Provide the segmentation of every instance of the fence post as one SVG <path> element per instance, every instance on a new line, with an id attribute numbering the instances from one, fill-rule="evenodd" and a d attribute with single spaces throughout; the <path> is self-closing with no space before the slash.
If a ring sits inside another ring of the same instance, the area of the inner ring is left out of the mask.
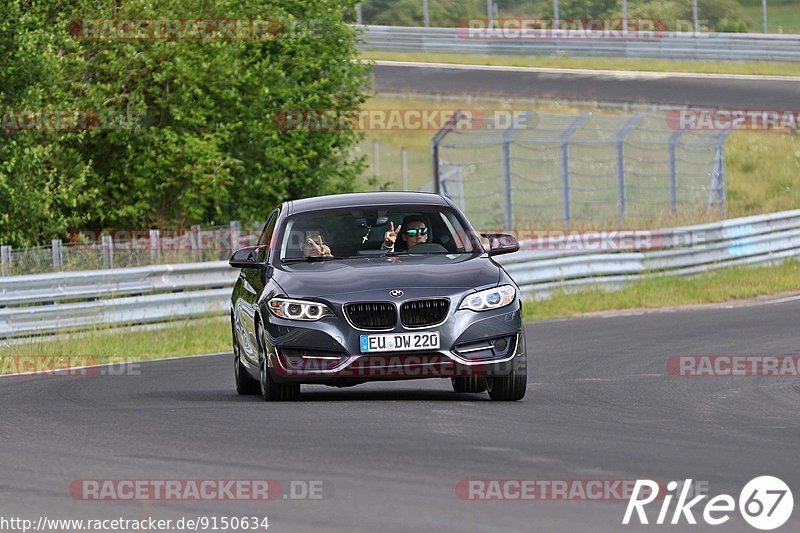
<path id="1" fill-rule="evenodd" d="M 376 190 L 379 190 L 379 186 L 378 179 L 380 176 L 380 161 L 379 144 L 378 140 L 373 140 L 373 175 L 376 180 Z"/>
<path id="2" fill-rule="evenodd" d="M 362 5 L 359 1 L 359 3 L 357 3 L 355 7 L 356 15 L 356 24 L 360 26 L 361 25 L 363 25 L 362 9 Z"/>
<path id="3" fill-rule="evenodd" d="M 710 209 L 712 204 L 716 204 L 719 208 L 720 214 L 725 214 L 727 209 L 726 186 L 726 172 L 724 152 L 724 143 L 728 136 L 732 131 L 732 129 L 727 129 L 719 134 L 715 140 L 715 153 L 714 168 L 712 172 L 712 180 L 709 191 L 707 204 Z"/>
<path id="4" fill-rule="evenodd" d="M 102 248 L 105 266 L 110 269 L 114 267 L 114 259 L 113 240 L 110 235 L 102 235 Z"/>
<path id="5" fill-rule="evenodd" d="M 63 267 L 63 260 L 62 243 L 61 239 L 53 239 L 51 242 L 51 246 L 53 265 L 53 271 L 61 271 Z"/>
<path id="6" fill-rule="evenodd" d="M 11 266 L 11 246 L 7 245 L 2 245 L 0 248 L 0 275 L 6 276 L 10 274 Z"/>
<path id="7" fill-rule="evenodd" d="M 190 248 L 194 251 L 194 255 L 198 262 L 200 261 L 201 257 L 201 237 L 200 235 L 201 229 L 199 225 L 191 225 L 191 231 Z"/>
<path id="8" fill-rule="evenodd" d="M 621 223 L 626 213 L 626 188 L 624 170 L 624 140 L 629 133 L 644 117 L 644 113 L 638 113 L 632 117 L 618 133 L 616 140 L 616 160 L 618 188 L 618 218 Z"/>
<path id="9" fill-rule="evenodd" d="M 570 138 L 574 133 L 591 115 L 591 113 L 585 113 L 578 116 L 567 128 L 560 136 L 561 162 L 562 190 L 562 222 L 563 226 L 568 227 L 571 222 L 570 189 L 569 172 L 569 155 L 568 146 Z"/>
<path id="10" fill-rule="evenodd" d="M 526 124 L 532 112 L 526 112 L 513 121 L 508 129 L 503 132 L 503 143 L 502 147 L 503 157 L 504 195 L 505 212 L 504 217 L 504 230 L 511 230 L 513 225 L 513 204 L 512 175 L 510 147 L 515 132 L 522 126 Z"/>
<path id="11" fill-rule="evenodd" d="M 441 194 L 440 171 L 440 156 L 439 151 L 441 142 L 447 134 L 451 132 L 464 115 L 459 108 L 448 120 L 445 124 L 433 137 L 431 141 L 431 155 L 433 174 L 432 172 L 433 182 L 434 193 Z"/>
<path id="12" fill-rule="evenodd" d="M 670 207 L 674 213 L 677 209 L 677 180 L 676 153 L 677 145 L 680 137 L 686 130 L 680 129 L 671 134 L 669 141 L 668 166 L 669 170 L 669 193 Z"/>
<path id="13" fill-rule="evenodd" d="M 159 262 L 161 253 L 161 241 L 160 230 L 156 229 L 150 229 L 149 232 L 149 241 L 150 249 L 151 263 L 155 264 Z"/>
<path id="14" fill-rule="evenodd" d="M 234 251 L 238 249 L 240 241 L 241 235 L 241 225 L 239 220 L 235 220 L 230 222 L 230 250 L 232 255 Z"/>
<path id="15" fill-rule="evenodd" d="M 407 155 L 407 151 L 406 147 L 401 147 L 401 160 L 402 182 L 402 190 L 407 192 L 408 188 L 408 176 Z"/>

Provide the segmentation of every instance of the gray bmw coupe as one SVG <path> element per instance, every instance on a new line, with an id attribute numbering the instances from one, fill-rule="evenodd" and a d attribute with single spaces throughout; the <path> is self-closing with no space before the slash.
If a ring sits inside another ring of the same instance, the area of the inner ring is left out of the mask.
<path id="1" fill-rule="evenodd" d="M 492 256 L 519 250 L 518 242 L 509 234 L 477 234 L 451 199 L 433 193 L 378 192 L 324 196 L 285 202 L 270 214 L 257 245 L 235 251 L 229 265 L 242 270 L 232 292 L 231 311 L 236 389 L 239 394 L 261 394 L 265 400 L 298 400 L 303 382 L 343 387 L 376 380 L 448 378 L 456 392 L 487 392 L 492 400 L 511 401 L 523 399 L 526 390 L 527 362 L 519 288 Z"/>

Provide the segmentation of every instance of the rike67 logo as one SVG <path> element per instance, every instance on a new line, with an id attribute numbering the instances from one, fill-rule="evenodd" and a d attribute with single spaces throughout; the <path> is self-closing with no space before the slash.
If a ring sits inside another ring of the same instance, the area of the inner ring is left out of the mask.
<path id="1" fill-rule="evenodd" d="M 749 481 L 740 492 L 738 499 L 738 506 L 741 516 L 749 525 L 760 530 L 773 530 L 785 524 L 791 516 L 793 509 L 793 495 L 788 485 L 778 478 L 771 476 L 760 476 Z M 707 525 L 718 525 L 726 523 L 736 509 L 736 501 L 732 495 L 720 494 L 709 499 L 704 506 L 698 505 L 709 495 L 703 494 L 689 499 L 689 490 L 692 485 L 691 479 L 680 485 L 675 481 L 670 481 L 667 485 L 667 492 L 662 501 L 658 515 L 654 523 L 659 525 L 698 524 L 694 513 L 701 513 L 702 519 Z M 659 498 L 659 483 L 651 480 L 637 480 L 627 506 L 622 524 L 627 525 L 631 523 L 649 524 L 652 517 L 648 518 L 645 507 Z M 670 518 L 670 507 L 675 495 L 678 498 Z M 680 494 L 676 491 L 680 487 Z"/>

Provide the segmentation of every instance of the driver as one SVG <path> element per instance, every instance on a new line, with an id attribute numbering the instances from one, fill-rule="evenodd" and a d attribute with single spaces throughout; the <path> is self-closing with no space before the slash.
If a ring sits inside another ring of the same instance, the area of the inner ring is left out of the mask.
<path id="1" fill-rule="evenodd" d="M 389 229 L 385 234 L 385 239 L 381 250 L 393 252 L 398 233 L 399 233 L 406 244 L 406 250 L 419 244 L 426 243 L 430 232 L 425 220 L 421 215 L 408 215 L 403 220 L 401 224 L 395 229 L 392 221 Z"/>

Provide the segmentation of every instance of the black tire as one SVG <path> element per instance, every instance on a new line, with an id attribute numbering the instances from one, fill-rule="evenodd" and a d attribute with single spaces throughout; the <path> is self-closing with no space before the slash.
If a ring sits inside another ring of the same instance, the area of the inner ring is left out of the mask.
<path id="1" fill-rule="evenodd" d="M 486 378 L 483 376 L 470 376 L 464 377 L 451 378 L 451 383 L 454 391 L 458 393 L 481 393 L 487 390 Z"/>
<path id="2" fill-rule="evenodd" d="M 262 358 L 260 365 L 260 390 L 262 397 L 265 401 L 296 401 L 300 399 L 300 383 L 276 383 L 271 376 L 266 366 L 266 359 Z"/>
<path id="3" fill-rule="evenodd" d="M 260 377 L 259 382 L 259 390 L 262 397 L 265 401 L 296 401 L 300 399 L 300 383 L 278 383 L 274 381 L 267 367 L 265 351 L 262 345 L 261 332 L 257 326 L 256 330 L 257 344 L 259 352 L 259 373 Z"/>
<path id="4" fill-rule="evenodd" d="M 524 352 L 521 356 L 516 356 L 510 363 L 510 371 L 504 375 L 497 375 L 486 378 L 487 390 L 490 397 L 493 401 L 516 401 L 520 400 L 525 396 L 527 384 L 527 357 Z"/>
<path id="5" fill-rule="evenodd" d="M 259 394 L 260 390 L 259 382 L 251 377 L 245 368 L 241 365 L 241 350 L 234 330 L 232 331 L 234 362 L 234 374 L 237 393 L 240 395 L 254 395 Z M 232 329 L 234 328 L 232 321 Z"/>

